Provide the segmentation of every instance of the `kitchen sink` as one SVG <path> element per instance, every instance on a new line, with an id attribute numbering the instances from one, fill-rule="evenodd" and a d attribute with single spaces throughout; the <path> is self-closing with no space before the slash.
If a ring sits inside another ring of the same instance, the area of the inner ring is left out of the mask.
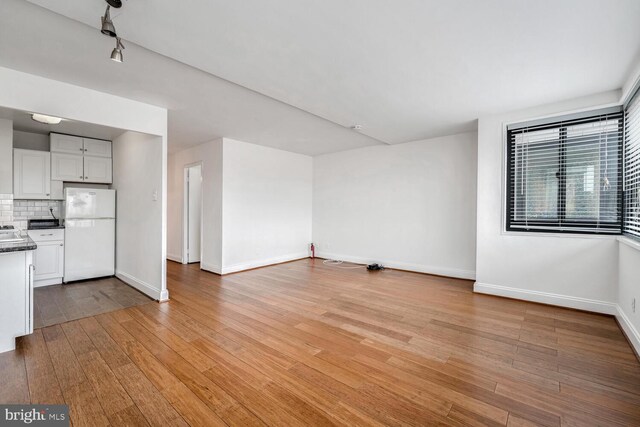
<path id="1" fill-rule="evenodd" d="M 12 230 L 0 230 L 0 243 L 18 243 L 26 241 L 26 237 L 22 237 L 18 231 Z"/>

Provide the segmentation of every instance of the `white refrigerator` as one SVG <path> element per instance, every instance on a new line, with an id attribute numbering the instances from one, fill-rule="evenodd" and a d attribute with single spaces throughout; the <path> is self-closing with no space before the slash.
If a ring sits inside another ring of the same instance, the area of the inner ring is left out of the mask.
<path id="1" fill-rule="evenodd" d="M 115 237 L 116 203 L 115 190 L 83 188 L 65 188 L 65 221 L 64 283 L 69 282 L 107 276 L 113 276 L 115 272 Z"/>

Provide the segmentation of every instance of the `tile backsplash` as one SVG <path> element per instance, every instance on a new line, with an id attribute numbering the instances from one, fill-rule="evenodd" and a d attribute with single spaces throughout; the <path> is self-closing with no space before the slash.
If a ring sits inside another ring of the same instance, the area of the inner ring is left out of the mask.
<path id="1" fill-rule="evenodd" d="M 13 203 L 14 203 L 12 194 L 0 194 L 0 225 L 13 225 Z"/>
<path id="2" fill-rule="evenodd" d="M 27 229 L 27 220 L 32 219 L 47 219 L 51 218 L 50 208 L 53 209 L 53 214 L 59 219 L 62 208 L 62 201 L 42 200 L 14 200 L 12 194 L 0 194 L 0 225 L 11 225 L 23 229 Z"/>

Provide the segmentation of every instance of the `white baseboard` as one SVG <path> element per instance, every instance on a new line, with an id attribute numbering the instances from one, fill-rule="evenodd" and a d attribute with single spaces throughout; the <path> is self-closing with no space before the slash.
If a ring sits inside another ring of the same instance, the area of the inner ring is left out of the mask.
<path id="1" fill-rule="evenodd" d="M 474 285 L 474 292 L 540 303 L 570 308 L 612 315 L 617 314 L 618 310 L 616 303 L 550 293 L 489 284 L 476 282 Z"/>
<path id="2" fill-rule="evenodd" d="M 221 268 L 221 273 L 217 274 L 228 274 L 265 266 L 286 262 L 307 258 L 310 256 L 306 251 L 300 253 L 290 254 L 282 256 L 270 258 L 262 260 L 253 261 L 245 263 L 241 263 Z"/>
<path id="3" fill-rule="evenodd" d="M 320 258 L 341 260 L 358 264 L 362 264 L 379 263 L 386 267 L 393 269 L 397 269 L 421 273 L 457 278 L 475 280 L 475 271 L 471 270 L 458 269 L 445 267 L 441 267 L 419 264 L 415 264 L 393 261 L 377 259 L 372 259 L 324 252 L 320 252 L 315 255 Z"/>
<path id="4" fill-rule="evenodd" d="M 638 356 L 640 356 L 640 333 L 634 326 L 621 307 L 617 304 L 617 312 L 615 316 L 635 351 Z"/>
<path id="5" fill-rule="evenodd" d="M 158 301 L 165 301 L 169 299 L 169 295 L 166 289 L 162 291 L 145 282 L 130 275 L 121 271 L 116 271 L 116 277 L 131 286 L 152 298 Z"/>
<path id="6" fill-rule="evenodd" d="M 63 280 L 62 276 L 59 278 L 49 279 L 34 281 L 34 288 L 43 287 L 62 284 Z"/>
<path id="7" fill-rule="evenodd" d="M 210 264 L 203 262 L 201 262 L 200 267 L 203 270 L 211 272 L 220 275 L 222 275 L 222 268 L 216 265 Z"/>
<path id="8" fill-rule="evenodd" d="M 171 254 L 167 253 L 167 259 L 180 263 L 182 263 L 182 259 L 181 255 Z"/>

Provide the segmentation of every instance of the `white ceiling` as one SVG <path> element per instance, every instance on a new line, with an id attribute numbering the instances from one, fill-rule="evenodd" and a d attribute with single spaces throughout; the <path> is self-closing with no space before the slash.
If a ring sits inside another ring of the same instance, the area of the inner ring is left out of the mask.
<path id="1" fill-rule="evenodd" d="M 118 64 L 108 59 L 115 42 L 95 29 L 22 0 L 0 0 L 0 66 L 6 67 L 164 107 L 169 109 L 169 150 L 173 151 L 224 136 L 231 138 L 304 154 L 315 155 L 382 143 L 301 110 L 127 42 L 124 63 Z"/>
<path id="2" fill-rule="evenodd" d="M 426 0 L 220 1 L 130 0 L 112 14 L 118 32 L 126 41 L 125 64 L 110 64 L 102 59 L 108 55 L 113 40 L 31 7 L 18 0 L 2 0 L 2 6 L 13 13 L 0 13 L 0 64 L 170 107 L 170 146 L 186 146 L 220 135 L 309 154 L 316 154 L 383 142 L 398 143 L 473 129 L 478 117 L 620 88 L 640 54 L 640 0 L 462 0 L 456 1 Z M 105 6 L 104 0 L 29 1 L 96 28 Z M 363 133 L 377 140 L 344 129 L 356 123 L 364 126 Z M 205 72 L 200 72 L 168 59 L 169 57 Z M 165 57 L 133 46 L 133 42 Z"/>

